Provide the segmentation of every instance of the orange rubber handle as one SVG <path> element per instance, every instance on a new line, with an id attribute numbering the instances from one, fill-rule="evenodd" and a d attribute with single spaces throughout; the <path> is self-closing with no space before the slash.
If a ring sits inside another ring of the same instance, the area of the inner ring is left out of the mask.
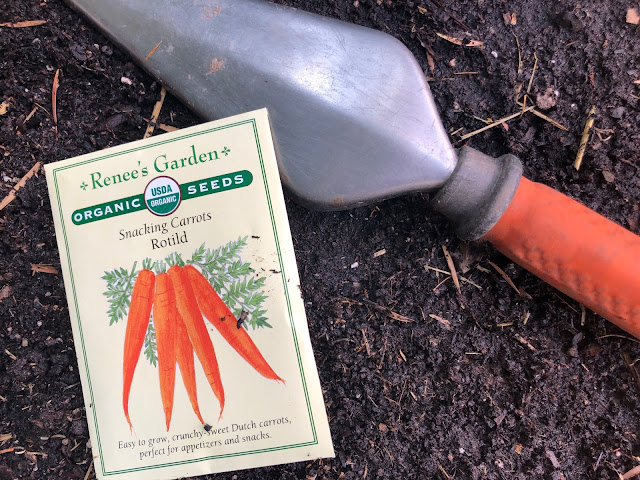
<path id="1" fill-rule="evenodd" d="M 542 279 L 636 337 L 640 339 L 640 237 L 551 188 L 522 177 L 514 198 L 501 218 L 491 230 L 483 236 L 505 255 Z"/>

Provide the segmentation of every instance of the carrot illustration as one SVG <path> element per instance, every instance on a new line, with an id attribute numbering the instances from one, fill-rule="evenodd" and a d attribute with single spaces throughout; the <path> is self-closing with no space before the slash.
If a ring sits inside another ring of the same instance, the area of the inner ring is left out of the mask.
<path id="1" fill-rule="evenodd" d="M 172 414 L 175 386 L 176 354 L 176 335 L 177 313 L 175 295 L 171 278 L 165 273 L 159 273 L 156 278 L 156 292 L 153 306 L 157 351 L 160 389 L 167 430 L 169 430 Z"/>
<path id="2" fill-rule="evenodd" d="M 195 375 L 193 347 L 190 340 L 182 318 L 178 314 L 176 325 L 176 335 L 175 340 L 176 356 L 177 362 L 183 381 L 186 390 L 193 409 L 201 423 L 205 423 L 201 415 L 198 404 Z"/>
<path id="3" fill-rule="evenodd" d="M 193 265 L 185 265 L 184 270 L 187 274 L 192 286 L 200 308 L 205 317 L 210 321 L 230 345 L 255 369 L 266 378 L 284 382 L 274 371 L 267 362 L 245 329 L 241 327 L 233 314 L 208 281 Z"/>
<path id="4" fill-rule="evenodd" d="M 168 273 L 173 283 L 175 292 L 178 312 L 182 318 L 195 352 L 202 365 L 208 381 L 220 404 L 220 417 L 224 408 L 224 392 L 214 348 L 207 330 L 191 285 L 185 271 L 177 265 L 170 268 Z"/>
<path id="5" fill-rule="evenodd" d="M 149 270 L 143 269 L 138 274 L 133 288 L 129 310 L 125 335 L 123 367 L 123 407 L 125 416 L 131 428 L 133 427 L 130 419 L 128 406 L 131 387 L 134 373 L 140 354 L 148 327 L 153 300 L 155 283 L 155 274 Z"/>

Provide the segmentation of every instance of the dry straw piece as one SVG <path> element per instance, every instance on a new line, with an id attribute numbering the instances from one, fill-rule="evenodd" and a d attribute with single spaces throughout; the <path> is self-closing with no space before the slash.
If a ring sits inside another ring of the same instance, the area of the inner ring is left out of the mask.
<path id="1" fill-rule="evenodd" d="M 581 166 L 583 158 L 589 138 L 589 133 L 594 124 L 595 116 L 595 108 L 596 107 L 592 106 L 588 114 L 587 120 L 583 131 L 580 143 L 574 164 L 574 169 L 579 170 Z"/>
<path id="2" fill-rule="evenodd" d="M 164 86 L 162 86 L 160 98 L 156 103 L 153 110 L 143 138 L 149 138 L 153 133 L 159 117 L 161 109 L 163 105 L 166 95 L 166 90 Z M 150 55 L 154 52 L 152 51 L 149 55 Z"/>

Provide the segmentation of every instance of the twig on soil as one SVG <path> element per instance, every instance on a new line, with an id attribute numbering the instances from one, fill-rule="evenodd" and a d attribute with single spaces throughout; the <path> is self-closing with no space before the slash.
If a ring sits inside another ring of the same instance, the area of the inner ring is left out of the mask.
<path id="1" fill-rule="evenodd" d="M 584 306 L 585 305 L 580 304 L 581 314 L 581 326 L 583 326 L 585 325 L 586 315 L 586 310 Z"/>
<path id="2" fill-rule="evenodd" d="M 22 125 L 26 125 L 26 124 L 33 116 L 37 110 L 38 108 L 36 105 L 32 110 L 27 116 L 22 123 L 24 124 Z"/>
<path id="3" fill-rule="evenodd" d="M 602 451 L 599 456 L 593 468 L 594 473 L 596 471 L 597 471 L 598 468 L 601 460 L 604 454 L 604 451 Z"/>
<path id="4" fill-rule="evenodd" d="M 15 449 L 14 447 L 10 447 L 2 450 L 0 450 L 0 454 L 9 453 L 14 451 Z"/>
<path id="5" fill-rule="evenodd" d="M 460 137 L 460 140 L 465 140 L 474 136 L 489 129 L 502 124 L 503 123 L 513 119 L 531 110 L 533 110 L 534 106 L 530 106 L 525 108 L 523 112 L 517 112 L 513 114 L 496 121 L 486 126 L 472 132 L 464 135 Z"/>
<path id="6" fill-rule="evenodd" d="M 26 183 L 28 179 L 37 174 L 37 171 L 42 167 L 42 162 L 37 162 L 18 182 L 10 191 L 0 203 L 0 211 L 6 207 L 10 203 L 14 200 L 16 196 L 16 192 L 22 188 Z"/>
<path id="7" fill-rule="evenodd" d="M 53 274 L 58 274 L 59 272 L 57 268 L 52 265 L 48 264 L 29 264 L 31 265 L 32 275 L 36 272 L 46 273 Z"/>
<path id="8" fill-rule="evenodd" d="M 440 471 L 444 474 L 447 479 L 451 479 L 452 477 L 445 471 L 443 467 L 439 464 L 438 467 Z"/>
<path id="9" fill-rule="evenodd" d="M 506 327 L 513 326 L 513 322 L 505 322 L 495 325 L 498 327 L 502 328 Z"/>
<path id="10" fill-rule="evenodd" d="M 457 45 L 461 46 L 463 45 L 463 41 L 457 38 L 451 36 L 436 32 L 436 35 L 448 41 Z M 470 40 L 463 46 L 467 47 L 479 47 L 485 44 L 481 41 L 474 40 Z"/>
<path id="11" fill-rule="evenodd" d="M 433 73 L 435 69 L 435 62 L 433 57 L 430 53 L 428 49 L 427 51 L 427 60 L 429 67 L 431 73 Z"/>
<path id="12" fill-rule="evenodd" d="M 427 264 L 423 267 L 427 270 L 431 270 L 436 272 L 441 273 L 448 275 L 451 275 L 451 272 L 433 267 Z"/>
<path id="13" fill-rule="evenodd" d="M 507 274 L 498 266 L 494 263 L 490 261 L 487 261 L 503 278 L 507 283 L 510 286 L 518 293 L 518 295 L 524 298 L 531 298 L 529 295 L 519 289 L 518 288 Z"/>
<path id="14" fill-rule="evenodd" d="M 402 359 L 406 364 L 407 360 L 405 354 L 401 351 L 403 350 L 399 349 L 399 354 Z M 399 398 L 402 398 L 402 394 L 401 397 Z"/>
<path id="15" fill-rule="evenodd" d="M 58 133 L 57 107 L 57 93 L 59 86 L 59 75 L 60 69 L 57 69 L 53 79 L 52 92 L 52 112 L 55 132 Z"/>
<path id="16" fill-rule="evenodd" d="M 594 126 L 594 131 L 600 140 L 600 141 L 605 142 L 609 141 L 612 138 L 614 131 L 613 129 L 603 129 L 595 128 Z M 603 135 L 608 135 L 604 138 Z"/>
<path id="17" fill-rule="evenodd" d="M 613 337 L 620 338 L 632 341 L 638 343 L 640 343 L 640 340 L 636 339 L 637 338 L 630 337 L 623 335 L 612 334 L 608 334 L 596 338 L 599 339 Z"/>
<path id="18" fill-rule="evenodd" d="M 179 129 L 180 128 L 169 125 L 161 123 L 156 123 L 156 126 L 160 129 L 166 132 L 171 132 L 179 130 Z M 151 120 L 147 118 L 143 117 L 143 118 L 146 122 L 150 122 Z"/>
<path id="19" fill-rule="evenodd" d="M 622 351 L 621 354 L 622 358 L 624 362 L 631 372 L 639 388 L 640 388 L 640 375 L 636 369 L 634 365 L 635 362 L 632 360 L 630 355 L 626 352 Z"/>
<path id="20" fill-rule="evenodd" d="M 0 23 L 0 27 L 17 28 L 21 28 L 32 27 L 42 25 L 48 22 L 45 20 L 31 20 L 27 21 L 23 21 L 14 23 L 10 22 Z"/>
<path id="21" fill-rule="evenodd" d="M 427 270 L 432 270 L 438 273 L 442 273 L 446 275 L 451 276 L 451 272 L 433 267 L 430 266 L 430 265 L 426 265 L 423 267 Z M 465 277 L 462 276 L 458 277 L 461 281 L 469 284 L 479 289 L 480 290 L 482 290 L 482 287 L 476 283 Z"/>
<path id="22" fill-rule="evenodd" d="M 85 475 L 84 480 L 88 480 L 89 477 L 92 471 L 93 467 L 93 462 L 91 462 L 87 471 Z"/>
<path id="23" fill-rule="evenodd" d="M 581 166 L 583 158 L 589 138 L 589 134 L 590 130 L 593 126 L 595 118 L 595 108 L 596 107 L 592 106 L 589 112 L 582 135 L 574 164 L 574 169 L 579 170 Z"/>
<path id="24" fill-rule="evenodd" d="M 395 312 L 390 309 L 384 307 L 378 306 L 380 309 L 386 312 L 388 316 L 395 320 L 405 323 L 411 323 L 415 321 L 415 320 L 409 317 L 399 314 Z"/>
<path id="25" fill-rule="evenodd" d="M 387 347 L 387 344 L 388 340 L 386 336 L 384 338 L 384 343 L 383 347 L 379 350 L 379 353 L 381 353 L 381 358 L 379 363 L 377 367 L 378 370 L 380 370 L 384 361 L 385 356 Z"/>
<path id="26" fill-rule="evenodd" d="M 640 169 L 640 167 L 631 162 L 630 161 L 623 158 L 618 158 L 617 160 L 629 165 L 633 167 L 637 170 Z"/>
<path id="27" fill-rule="evenodd" d="M 411 318 L 397 313 L 391 310 L 390 308 L 382 306 L 372 301 L 364 298 L 362 302 L 344 297 L 339 300 L 344 303 L 354 304 L 360 306 L 369 305 L 385 313 L 393 319 L 397 320 L 404 323 L 412 323 L 416 321 Z"/>
<path id="28" fill-rule="evenodd" d="M 147 55 L 145 58 L 145 60 L 147 60 L 154 54 L 161 44 L 162 42 L 162 40 L 155 45 Z"/>
<path id="29" fill-rule="evenodd" d="M 487 119 L 484 119 L 475 115 L 471 115 L 471 117 L 477 120 L 482 122 L 486 125 L 488 125 L 492 123 L 492 122 L 491 118 Z"/>
<path id="30" fill-rule="evenodd" d="M 523 61 L 522 63 L 521 49 L 520 45 L 519 40 L 516 34 L 512 32 L 516 40 L 518 55 L 518 66 L 517 73 L 520 74 L 522 73 Z"/>
<path id="31" fill-rule="evenodd" d="M 560 129 L 568 132 L 568 128 L 537 110 L 534 107 L 531 111 L 531 113 L 548 122 Z M 520 106 L 524 106 L 525 105 L 521 102 L 519 101 L 515 102 Z"/>
<path id="32" fill-rule="evenodd" d="M 149 121 L 145 132 L 142 138 L 149 138 L 153 133 L 162 107 L 166 96 L 166 90 L 164 86 L 162 86 L 160 95 L 160 99 L 156 103 L 153 109 L 151 117 Z"/>
<path id="33" fill-rule="evenodd" d="M 429 314 L 429 318 L 430 317 L 436 320 L 443 325 L 446 330 L 451 330 L 451 324 L 449 320 L 445 319 L 444 318 L 434 314 Z"/>
<path id="34" fill-rule="evenodd" d="M 621 476 L 622 480 L 627 480 L 637 476 L 640 476 L 640 465 L 638 465 Z"/>
<path id="35" fill-rule="evenodd" d="M 34 102 L 35 105 L 40 108 L 48 115 L 50 115 L 48 110 L 43 106 L 36 102 Z"/>
<path id="36" fill-rule="evenodd" d="M 399 408 L 400 406 L 401 405 L 397 402 L 398 401 L 391 398 L 390 397 L 385 395 L 385 397 L 383 397 L 392 403 L 396 404 Z M 387 452 L 388 454 L 388 451 Z"/>
<path id="37" fill-rule="evenodd" d="M 447 249 L 445 245 L 442 245 L 442 249 L 446 260 L 450 270 L 453 281 L 459 294 L 461 294 L 460 284 L 453 260 Z"/>
<path id="38" fill-rule="evenodd" d="M 389 451 L 385 445 L 382 445 L 383 448 L 392 462 L 394 462 L 394 458 Z"/>
<path id="39" fill-rule="evenodd" d="M 451 276 L 447 276 L 444 280 L 440 281 L 432 290 L 432 291 L 436 291 L 440 286 L 448 280 L 452 278 Z"/>
<path id="40" fill-rule="evenodd" d="M 536 348 L 522 336 L 516 333 L 514 336 L 519 342 L 525 346 L 534 353 L 536 350 Z"/>
<path id="41" fill-rule="evenodd" d="M 553 295 L 566 305 L 569 309 L 570 308 L 573 312 L 578 313 L 578 310 L 575 308 L 561 296 L 554 292 L 553 291 Z"/>
<path id="42" fill-rule="evenodd" d="M 367 352 L 367 356 L 371 356 L 370 346 L 366 336 L 365 329 L 362 328 L 361 330 L 364 342 L 365 347 Z"/>
<path id="43" fill-rule="evenodd" d="M 533 83 L 533 79 L 537 69 L 538 62 L 538 58 L 536 53 L 534 51 L 534 60 L 535 58 L 534 65 L 532 71 L 532 73 L 529 81 L 527 90 L 527 94 L 529 94 Z"/>
<path id="44" fill-rule="evenodd" d="M 535 52 L 534 53 L 534 58 L 535 60 L 534 65 L 532 71 L 531 77 L 530 77 L 526 93 L 525 93 L 522 104 L 522 110 L 521 115 L 524 115 L 527 101 L 533 82 L 534 77 L 537 69 L 538 62 L 538 58 Z"/>
<path id="45" fill-rule="evenodd" d="M 4 350 L 4 351 L 13 361 L 17 360 L 17 357 L 13 354 L 7 349 Z"/>

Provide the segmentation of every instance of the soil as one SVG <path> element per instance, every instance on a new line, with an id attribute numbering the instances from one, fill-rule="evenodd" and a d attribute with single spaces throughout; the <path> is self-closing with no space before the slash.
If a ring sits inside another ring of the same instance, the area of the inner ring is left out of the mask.
<path id="1" fill-rule="evenodd" d="M 429 211 L 427 194 L 417 194 L 350 211 L 314 213 L 287 200 L 312 339 L 337 457 L 202 478 L 273 479 L 437 478 L 442 479 L 615 479 L 640 463 L 640 343 L 581 306 L 505 258 L 485 243 L 461 243 L 443 217 Z M 460 132 L 470 132 L 521 108 L 514 102 L 530 87 L 529 96 L 567 131 L 529 113 L 471 138 L 468 144 L 495 156 L 511 152 L 522 158 L 526 175 L 576 199 L 639 234 L 640 158 L 639 26 L 624 22 L 627 9 L 639 6 L 633 1 L 437 0 L 280 0 L 281 3 L 385 31 L 399 38 L 415 55 L 427 75 L 446 129 L 457 146 Z M 44 175 L 40 173 L 17 192 L 17 197 L 0 215 L 0 478 L 84 478 L 92 459 L 62 276 L 32 270 L 32 264 L 60 265 Z M 0 200 L 36 162 L 51 162 L 141 138 L 161 86 L 62 2 L 13 0 L 2 7 L 0 23 L 43 19 L 47 24 L 22 28 L 0 27 L 0 102 L 8 102 L 7 112 L 0 109 Z M 202 121 L 170 96 L 159 121 L 182 128 Z M 580 171 L 572 167 L 590 106 L 595 106 L 595 126 Z M 452 281 L 425 266 L 448 270 L 442 244 L 452 253 L 458 273 L 474 283 L 462 283 L 459 295 Z M 50 96 L 55 70 L 61 69 L 57 103 L 58 133 L 54 128 Z M 458 46 L 435 33 L 484 42 L 480 47 Z M 528 297 L 519 296 L 488 262 L 496 263 Z"/>

